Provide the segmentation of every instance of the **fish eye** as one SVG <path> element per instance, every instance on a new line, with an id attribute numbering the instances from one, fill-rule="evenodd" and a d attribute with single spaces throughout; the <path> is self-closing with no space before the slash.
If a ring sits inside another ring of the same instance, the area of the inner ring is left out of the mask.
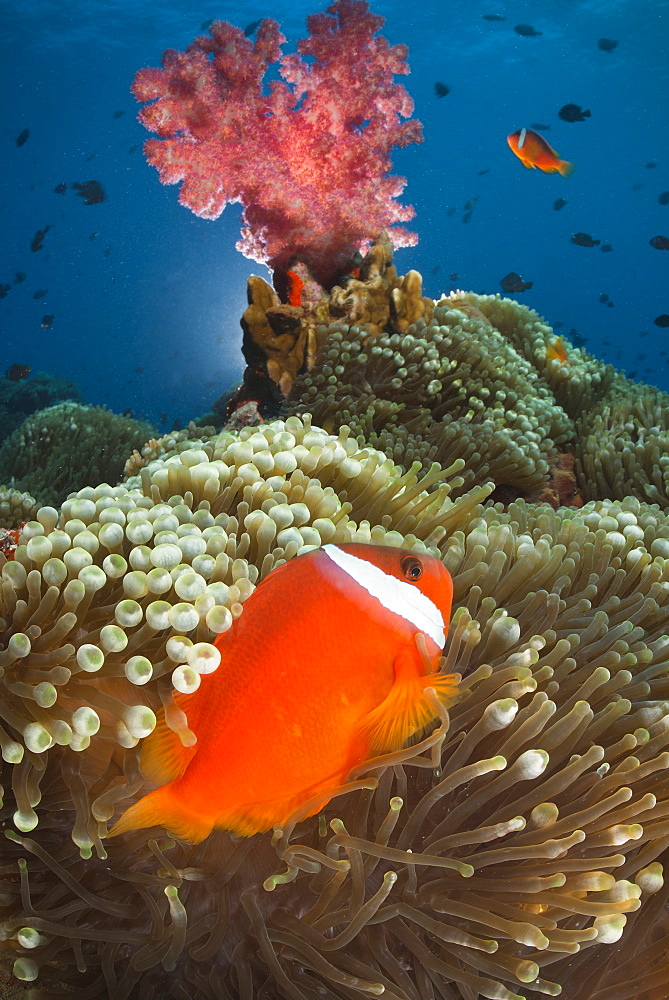
<path id="1" fill-rule="evenodd" d="M 411 582 L 415 582 L 421 578 L 423 571 L 423 565 L 419 559 L 412 555 L 406 555 L 401 562 L 401 568 L 405 578 Z"/>

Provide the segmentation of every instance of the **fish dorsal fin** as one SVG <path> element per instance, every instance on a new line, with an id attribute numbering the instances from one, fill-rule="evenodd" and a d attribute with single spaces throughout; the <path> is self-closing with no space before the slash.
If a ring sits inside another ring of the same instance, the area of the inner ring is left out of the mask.
<path id="1" fill-rule="evenodd" d="M 425 727 L 435 716 L 435 710 L 424 694 L 426 687 L 434 688 L 443 706 L 447 707 L 457 699 L 459 676 L 434 672 L 422 674 L 416 669 L 416 651 L 405 647 L 394 660 L 395 679 L 392 688 L 382 703 L 362 720 L 361 730 L 369 743 L 369 749 L 372 754 L 391 752 L 403 746 L 410 737 Z"/>
<path id="2" fill-rule="evenodd" d="M 180 778 L 185 771 L 197 750 L 197 744 L 185 746 L 177 732 L 167 726 L 164 709 L 157 714 L 157 723 L 153 732 L 144 740 L 141 751 L 141 771 L 148 779 L 158 785 L 162 785 Z M 194 695 L 178 696 L 177 706 L 188 716 L 188 704 Z"/>

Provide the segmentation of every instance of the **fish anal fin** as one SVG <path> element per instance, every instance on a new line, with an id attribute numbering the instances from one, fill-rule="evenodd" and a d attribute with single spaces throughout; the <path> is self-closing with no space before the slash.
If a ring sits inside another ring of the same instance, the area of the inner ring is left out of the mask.
<path id="1" fill-rule="evenodd" d="M 426 688 L 433 688 L 442 704 L 447 707 L 457 699 L 460 678 L 456 675 L 444 674 L 436 672 L 422 674 L 417 670 L 415 653 L 407 648 L 399 654 L 394 663 L 395 681 L 389 693 L 382 703 L 362 720 L 361 729 L 369 744 L 370 752 L 374 754 L 390 752 L 403 746 L 410 737 L 424 728 L 435 716 L 435 710 L 424 693 Z"/>
<path id="2" fill-rule="evenodd" d="M 189 809 L 173 785 L 165 785 L 150 792 L 125 811 L 109 832 L 108 837 L 114 837 L 132 830 L 158 826 L 162 827 L 178 838 L 194 844 L 200 842 L 213 830 L 215 817 L 199 815 Z"/>
<path id="3" fill-rule="evenodd" d="M 166 725 L 164 712 L 160 711 L 158 715 L 156 727 L 152 733 L 144 739 L 141 750 L 141 771 L 151 782 L 161 785 L 176 780 L 182 776 L 197 750 L 197 744 L 190 746 L 184 746 L 178 733 Z"/>

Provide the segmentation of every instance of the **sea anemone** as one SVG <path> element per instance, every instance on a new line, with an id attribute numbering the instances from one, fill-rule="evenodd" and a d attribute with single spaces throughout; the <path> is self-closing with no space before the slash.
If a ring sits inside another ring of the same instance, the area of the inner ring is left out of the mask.
<path id="1" fill-rule="evenodd" d="M 2 777 L 4 784 L 0 948 L 16 977 L 35 984 L 30 997 L 133 998 L 350 998 L 381 994 L 399 1000 L 496 998 L 510 1000 L 563 993 L 572 1000 L 657 999 L 666 981 L 669 935 L 663 867 L 669 834 L 668 620 L 669 616 L 669 516 L 639 500 L 594 501 L 579 510 L 517 504 L 482 507 L 489 484 L 451 501 L 449 483 L 460 489 L 459 469 L 403 472 L 382 454 L 294 418 L 208 439 L 203 448 L 153 460 L 124 486 L 82 490 L 58 511 L 44 507 L 26 527 L 14 561 L 2 565 Z M 165 837 L 163 831 L 139 831 L 105 842 L 108 820 L 144 788 L 137 750 L 152 713 L 207 655 L 208 642 L 242 607 L 254 584 L 278 563 L 325 541 L 366 540 L 434 552 L 454 576 L 455 604 L 442 669 L 462 673 L 462 698 L 414 746 L 364 764 L 320 815 L 247 840 L 217 831 L 195 848 Z"/>

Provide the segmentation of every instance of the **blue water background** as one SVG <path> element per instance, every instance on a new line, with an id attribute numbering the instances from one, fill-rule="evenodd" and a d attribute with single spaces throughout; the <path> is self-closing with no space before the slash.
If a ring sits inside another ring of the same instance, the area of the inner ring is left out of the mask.
<path id="1" fill-rule="evenodd" d="M 651 237 L 669 234 L 669 205 L 660 205 L 658 196 L 669 189 L 669 7 L 667 0 L 541 0 L 511 3 L 488 0 L 429 0 L 420 4 L 376 0 L 371 9 L 387 18 L 383 32 L 393 43 L 408 42 L 412 75 L 401 79 L 413 96 L 426 141 L 395 153 L 395 172 L 409 178 L 402 201 L 415 205 L 419 246 L 396 252 L 397 270 L 419 269 L 430 297 L 455 287 L 487 293 L 500 291 L 500 279 L 512 270 L 534 285 L 519 297 L 566 333 L 575 328 L 591 352 L 669 391 L 669 331 L 653 324 L 654 317 L 669 312 L 669 253 L 649 246 Z M 177 187 L 162 187 L 140 147 L 148 134 L 136 120 L 138 106 L 128 90 L 136 70 L 158 63 L 165 48 L 184 48 L 211 17 L 230 20 L 242 27 L 266 15 L 279 19 L 290 50 L 305 33 L 304 18 L 326 5 L 311 2 L 106 0 L 24 0 L 0 5 L 1 46 L 0 85 L 3 96 L 0 284 L 12 285 L 0 304 L 0 373 L 13 362 L 74 379 L 88 402 L 131 411 L 166 427 L 207 411 L 214 399 L 237 382 L 243 369 L 240 324 L 247 275 L 268 272 L 236 252 L 241 206 L 229 206 L 217 222 L 201 220 L 177 203 Z M 505 144 L 507 133 L 536 122 L 552 126 L 543 135 L 577 169 L 569 179 L 524 169 Z M 68 185 L 97 179 L 108 200 L 87 207 Z M 566 123 L 556 113 L 570 101 L 592 111 L 586 122 Z M 580 230 L 613 247 L 610 253 L 573 244 L 570 237 Z M 48 225 L 42 251 L 30 252 L 32 236 Z M 513 27 L 530 23 L 542 35 L 522 38 Z M 620 42 L 611 54 L 597 48 L 601 36 Z M 433 92 L 438 80 L 452 88 L 441 100 Z M 476 199 L 469 222 L 462 222 L 469 199 Z M 44 314 L 54 314 L 52 329 L 40 328 Z M 15 138 L 29 127 L 29 140 L 19 148 Z M 507 20 L 488 23 L 485 13 L 501 13 Z M 557 198 L 568 200 L 561 212 L 552 208 Z M 15 272 L 25 272 L 25 282 L 13 285 Z M 68 183 L 66 194 L 54 194 L 55 185 Z M 608 294 L 613 308 L 598 300 Z"/>

